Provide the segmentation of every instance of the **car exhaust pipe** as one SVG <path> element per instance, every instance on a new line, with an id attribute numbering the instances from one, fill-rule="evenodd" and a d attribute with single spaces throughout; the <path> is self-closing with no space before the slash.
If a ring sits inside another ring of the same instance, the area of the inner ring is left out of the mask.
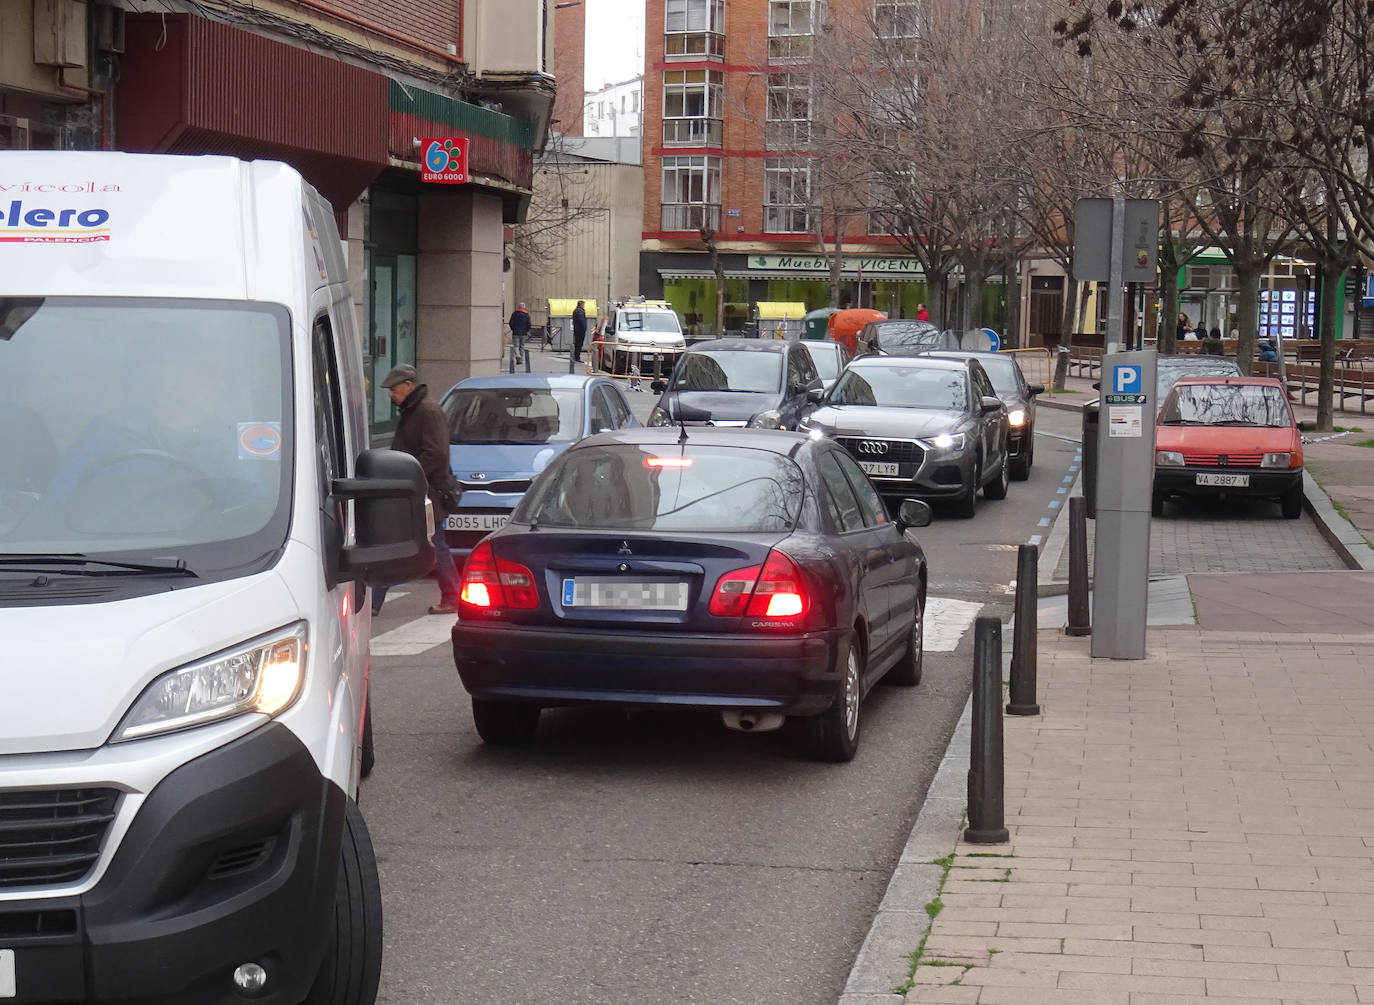
<path id="1" fill-rule="evenodd" d="M 745 710 L 722 711 L 722 721 L 727 728 L 743 732 L 768 732 L 780 728 L 785 720 L 785 716 L 778 712 Z"/>

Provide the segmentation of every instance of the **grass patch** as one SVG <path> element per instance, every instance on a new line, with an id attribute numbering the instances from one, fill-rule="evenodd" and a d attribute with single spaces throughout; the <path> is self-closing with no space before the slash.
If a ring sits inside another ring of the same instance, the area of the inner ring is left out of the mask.
<path id="1" fill-rule="evenodd" d="M 1331 501 L 1334 509 L 1337 511 L 1340 516 L 1353 525 L 1353 522 L 1348 511 L 1339 501 L 1332 499 Z"/>
<path id="2" fill-rule="evenodd" d="M 925 905 L 925 910 L 932 923 L 923 936 L 919 945 L 908 957 L 909 963 L 908 973 L 901 985 L 894 989 L 893 994 L 904 995 L 914 986 L 914 976 L 917 969 L 922 964 L 927 941 L 935 919 L 944 907 L 940 894 L 948 880 L 949 873 L 955 859 L 954 852 L 930 863 L 941 867 L 942 872 L 935 897 Z"/>
<path id="3" fill-rule="evenodd" d="M 1363 428 L 1355 427 L 1333 426 L 1331 431 L 1339 433 L 1346 433 L 1363 432 Z"/>
<path id="4" fill-rule="evenodd" d="M 1368 439 L 1370 440 L 1361 441 L 1354 444 L 1356 446 L 1370 448 L 1374 448 L 1374 439 Z"/>

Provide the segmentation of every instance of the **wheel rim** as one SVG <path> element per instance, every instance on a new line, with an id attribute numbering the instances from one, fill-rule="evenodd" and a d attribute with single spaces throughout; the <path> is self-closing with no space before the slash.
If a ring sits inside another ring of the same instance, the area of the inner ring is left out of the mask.
<path id="1" fill-rule="evenodd" d="M 845 718 L 846 735 L 852 740 L 857 732 L 859 712 L 859 673 L 858 658 L 855 649 L 851 646 L 848 654 L 844 686 Z"/>
<path id="2" fill-rule="evenodd" d="M 913 658 L 919 660 L 921 656 L 923 644 L 923 606 L 918 602 L 912 633 Z"/>
<path id="3" fill-rule="evenodd" d="M 1005 458 L 1001 469 L 1001 473 L 999 477 L 999 485 L 1002 490 L 1006 491 L 1008 487 L 1009 475 L 1008 467 L 1009 461 Z"/>

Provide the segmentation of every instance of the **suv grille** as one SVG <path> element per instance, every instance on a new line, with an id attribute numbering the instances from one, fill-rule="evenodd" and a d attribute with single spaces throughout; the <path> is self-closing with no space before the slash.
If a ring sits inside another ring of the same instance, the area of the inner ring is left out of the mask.
<path id="1" fill-rule="evenodd" d="M 920 445 L 912 441 L 862 437 L 837 437 L 836 441 L 859 461 L 890 462 L 905 464 L 918 464 L 923 460 L 924 450 Z M 879 445 L 887 449 L 881 450 L 869 448 L 868 444 Z"/>
<path id="2" fill-rule="evenodd" d="M 113 818 L 119 792 L 111 788 L 87 789 L 17 790 L 0 791 L 0 888 L 65 884 L 78 881 L 88 874 L 98 858 L 104 837 Z"/>

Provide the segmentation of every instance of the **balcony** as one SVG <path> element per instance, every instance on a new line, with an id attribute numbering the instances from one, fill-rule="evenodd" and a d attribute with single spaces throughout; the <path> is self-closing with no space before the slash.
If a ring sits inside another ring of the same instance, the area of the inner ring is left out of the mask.
<path id="1" fill-rule="evenodd" d="M 706 31 L 705 32 L 667 32 L 664 37 L 664 54 L 666 58 L 687 59 L 708 59 L 723 60 L 724 34 Z"/>
<path id="2" fill-rule="evenodd" d="M 768 39 L 768 60 L 770 64 L 801 63 L 810 61 L 813 51 L 813 35 L 789 35 L 773 36 Z"/>
<path id="3" fill-rule="evenodd" d="M 764 206 L 764 233 L 811 233 L 809 210 L 805 207 L 789 206 Z"/>
<path id="4" fill-rule="evenodd" d="M 663 146 L 703 146 L 720 147 L 722 143 L 723 125 L 722 120 L 700 117 L 680 117 L 663 119 Z"/>
<path id="5" fill-rule="evenodd" d="M 661 228 L 665 231 L 698 231 L 704 227 L 713 231 L 719 229 L 720 215 L 720 205 L 692 204 L 672 204 L 664 203 L 661 208 Z"/>

